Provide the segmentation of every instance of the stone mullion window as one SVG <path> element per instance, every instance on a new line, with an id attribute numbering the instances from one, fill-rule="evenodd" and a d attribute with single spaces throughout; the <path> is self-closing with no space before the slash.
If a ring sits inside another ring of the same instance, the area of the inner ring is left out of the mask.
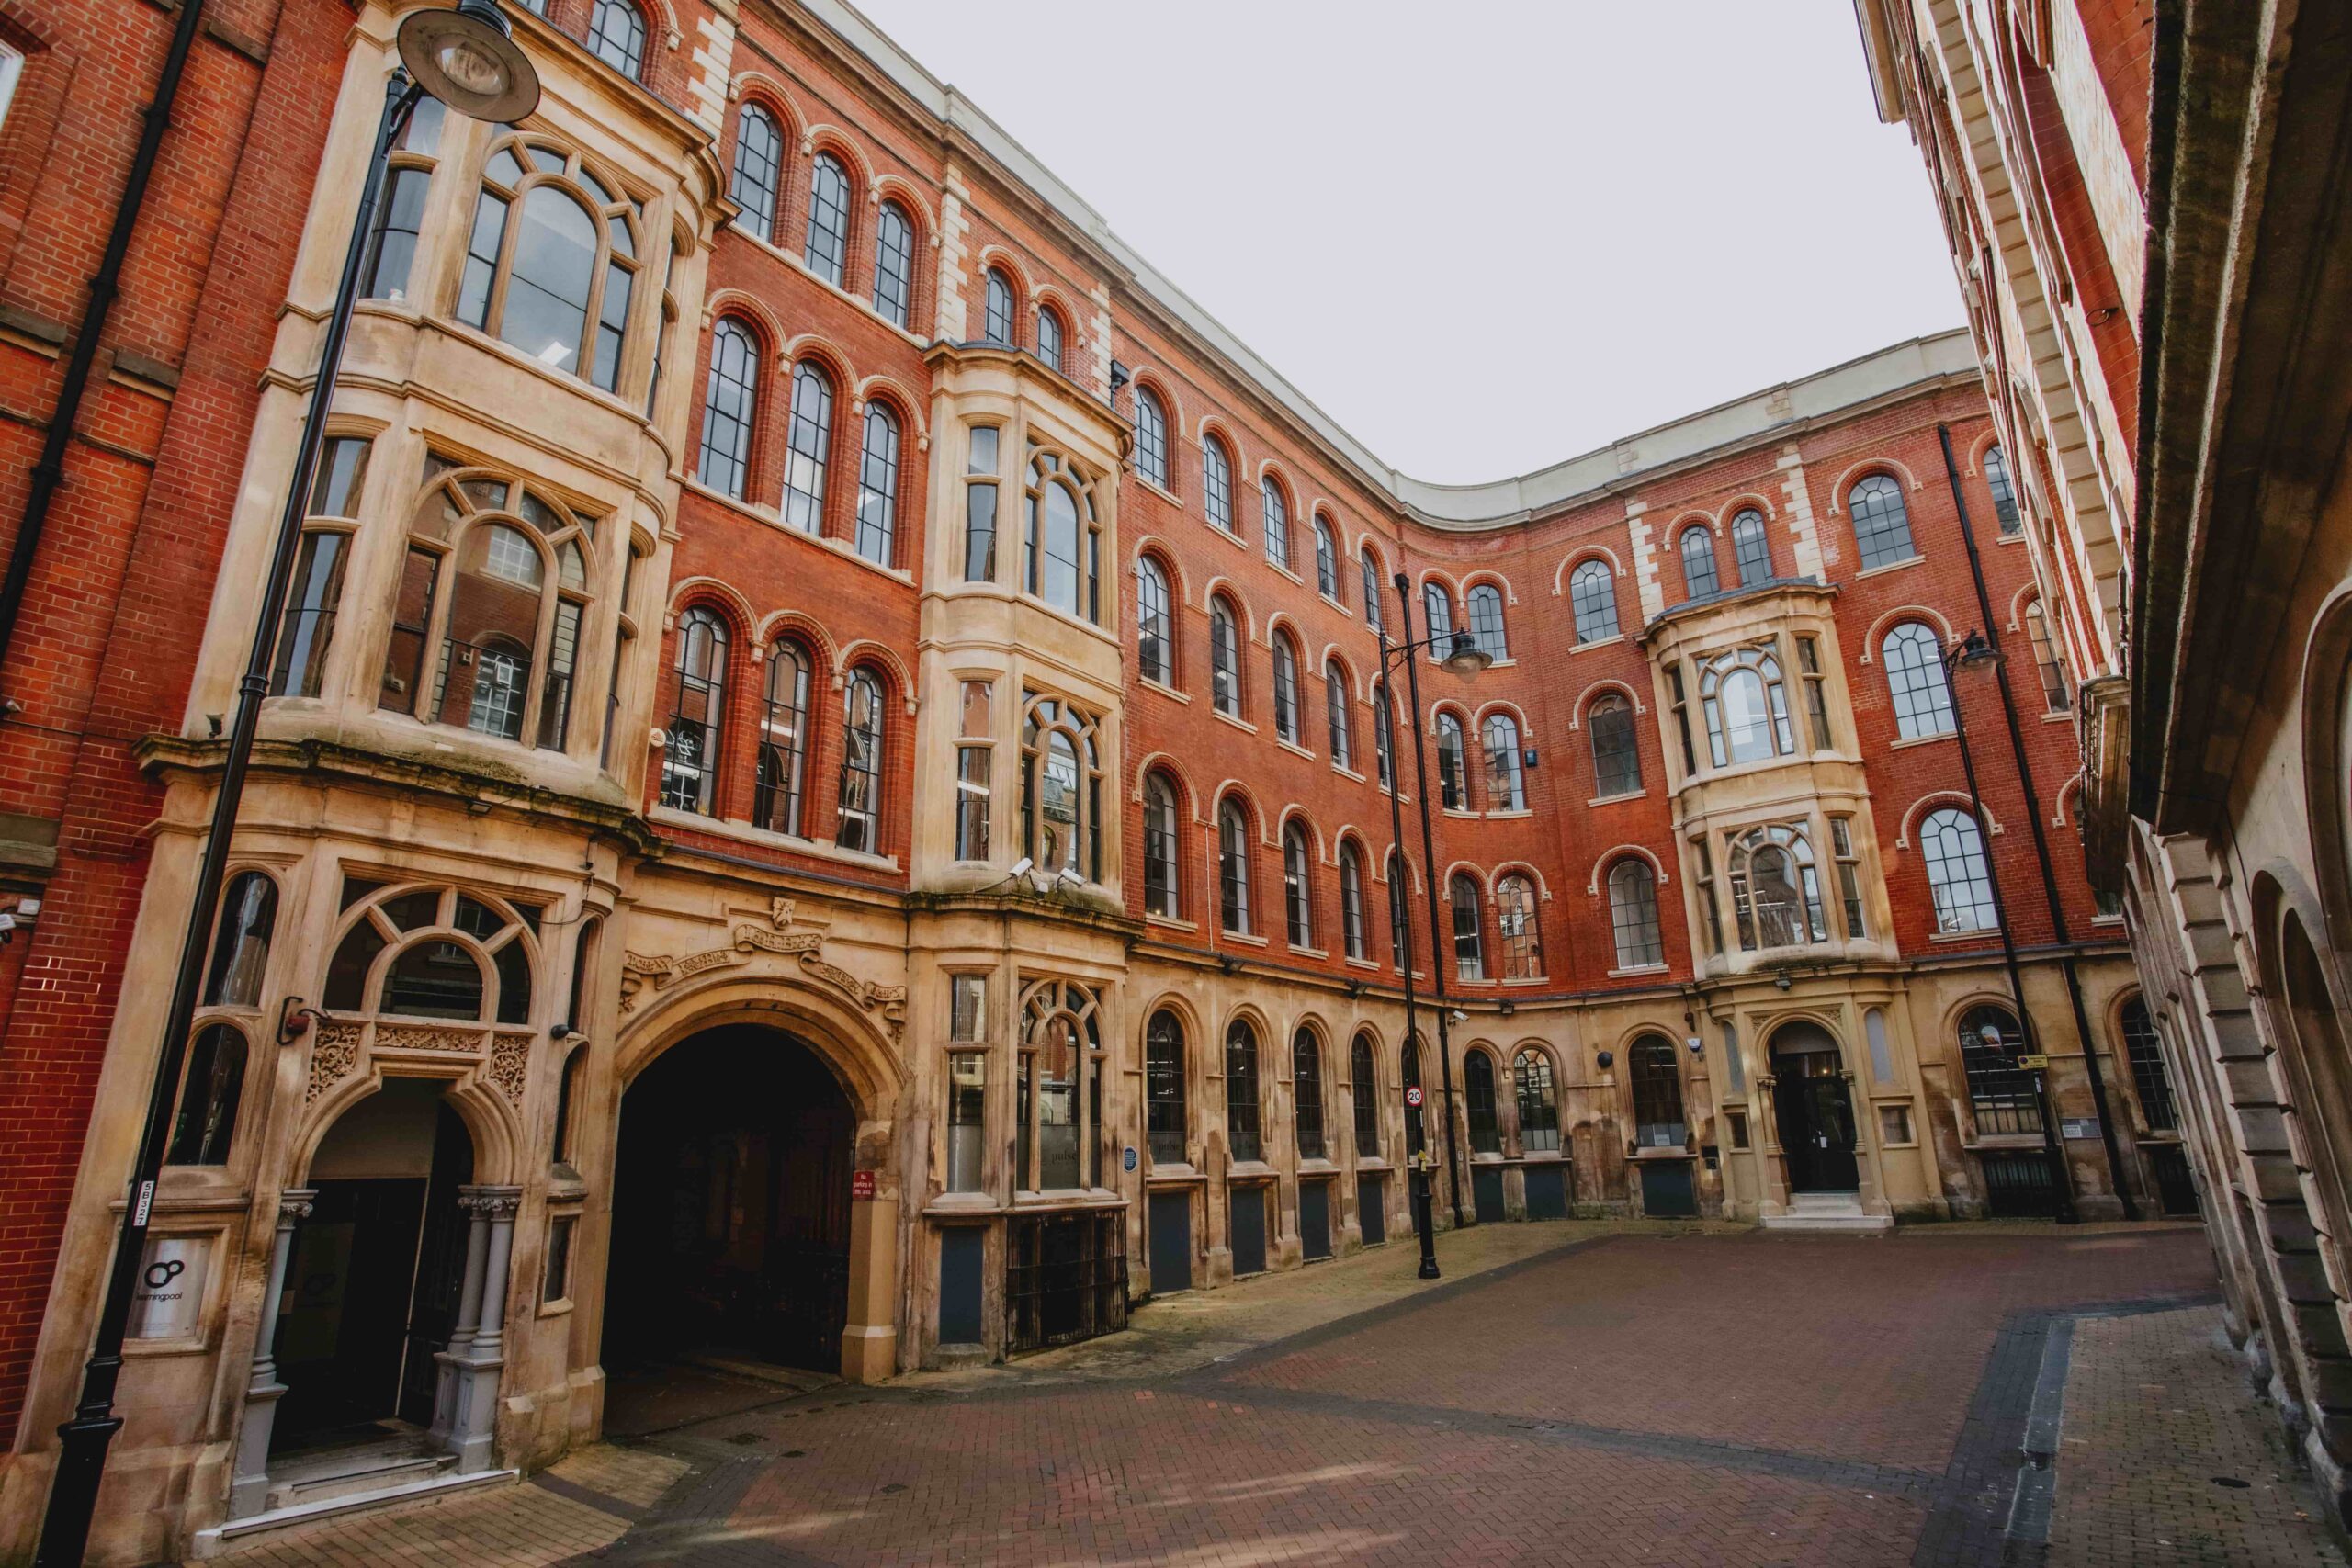
<path id="1" fill-rule="evenodd" d="M 1023 999 L 1016 1081 L 1016 1190 L 1030 1193 L 1100 1188 L 1103 1185 L 1102 1125 L 1106 1055 L 1102 1044 L 1100 1001 L 1090 988 L 1075 982 L 1053 980 L 1031 984 Z"/>

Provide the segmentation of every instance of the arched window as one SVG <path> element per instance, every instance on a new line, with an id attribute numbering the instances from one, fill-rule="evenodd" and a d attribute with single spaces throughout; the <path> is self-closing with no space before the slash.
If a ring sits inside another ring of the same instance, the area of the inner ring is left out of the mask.
<path id="1" fill-rule="evenodd" d="M 221 897 L 199 1005 L 203 1007 L 259 1007 L 273 935 L 277 891 L 273 879 L 259 871 L 245 871 L 232 876 Z"/>
<path id="2" fill-rule="evenodd" d="M 1781 670 L 1776 658 L 1763 648 L 1747 648 L 1719 654 L 1703 668 L 1699 684 L 1713 766 L 1721 767 L 1761 761 L 1794 751 Z"/>
<path id="3" fill-rule="evenodd" d="M 1033 985 L 1024 999 L 1015 1103 L 1022 1116 L 1015 1150 L 1020 1186 L 1032 1192 L 1102 1186 L 1102 1079 L 1104 1064 L 1099 998 L 1076 982 L 1056 980 Z M 1032 1148 L 1036 1154 L 1034 1182 L 1030 1178 Z"/>
<path id="4" fill-rule="evenodd" d="M 1983 468 L 1994 506 L 2000 533 L 2006 536 L 2017 534 L 2021 529 L 2021 518 L 2005 455 L 2001 447 L 1995 444 L 1987 448 L 1984 457 Z"/>
<path id="5" fill-rule="evenodd" d="M 1577 643 L 1597 642 L 1618 635 L 1620 630 L 1611 570 L 1607 561 L 1596 559 L 1583 562 L 1571 573 L 1569 585 Z"/>
<path id="6" fill-rule="evenodd" d="M 1179 918 L 1181 892 L 1177 791 L 1164 775 L 1155 772 L 1146 779 L 1144 822 L 1145 897 L 1147 911 L 1170 919 Z"/>
<path id="7" fill-rule="evenodd" d="M 2070 711 L 2072 703 L 2067 676 L 2056 649 L 2044 612 L 2042 601 L 2037 596 L 2027 603 L 2022 615 L 2045 699 L 2046 712 L 2061 714 Z"/>
<path id="8" fill-rule="evenodd" d="M 345 570 L 356 528 L 306 527 L 280 625 L 268 691 L 270 696 L 316 697 L 322 688 L 326 660 L 339 612 Z M 328 437 L 317 464 L 309 513 L 313 518 L 356 520 L 372 448 L 371 441 L 359 437 Z"/>
<path id="9" fill-rule="evenodd" d="M 560 145 L 543 138 L 511 136 L 495 144 L 487 160 L 459 287 L 458 319 L 514 345 L 546 366 L 587 378 L 602 389 L 616 390 L 640 247 L 640 210 Z M 605 0 L 615 13 L 637 17 L 625 0 Z"/>
<path id="10" fill-rule="evenodd" d="M 239 1030 L 223 1021 L 199 1027 L 187 1051 L 165 1164 L 178 1166 L 220 1166 L 227 1163 L 232 1145 L 239 1113 L 247 1052 L 245 1037 Z"/>
<path id="11" fill-rule="evenodd" d="M 771 831 L 803 837 L 803 781 L 807 750 L 807 719 L 810 666 L 807 653 L 796 643 L 778 642 L 768 658 L 756 773 L 753 818 L 756 825 Z"/>
<path id="12" fill-rule="evenodd" d="M 1138 388 L 1135 397 L 1136 435 L 1135 457 L 1138 476 L 1164 491 L 1170 490 L 1168 422 L 1165 409 L 1159 396 L 1150 388 Z"/>
<path id="13" fill-rule="evenodd" d="M 1344 951 L 1346 958 L 1361 961 L 1368 957 L 1363 914 L 1363 875 L 1361 853 L 1352 842 L 1342 842 L 1340 852 L 1340 872 Z"/>
<path id="14" fill-rule="evenodd" d="M 851 190 L 848 175 L 841 161 L 830 152 L 819 152 L 812 163 L 809 209 L 804 251 L 804 262 L 811 273 L 838 288 L 844 285 L 850 225 Z"/>
<path id="15" fill-rule="evenodd" d="M 860 495 L 855 547 L 861 557 L 886 567 L 895 565 L 895 525 L 899 470 L 899 425 L 896 415 L 879 401 L 869 401 L 865 414 L 860 477 Z"/>
<path id="16" fill-rule="evenodd" d="M 714 328 L 696 477 L 702 483 L 736 499 L 745 499 L 750 471 L 760 354 L 754 335 L 736 318 L 723 316 Z"/>
<path id="17" fill-rule="evenodd" d="M 884 201 L 877 210 L 873 307 L 886 319 L 903 329 L 910 326 L 915 257 L 914 226 L 905 209 L 895 201 Z"/>
<path id="18" fill-rule="evenodd" d="M 1492 584 L 1482 583 L 1472 586 L 1466 596 L 1467 622 L 1475 646 L 1497 660 L 1507 660 L 1510 656 L 1504 614 L 1504 602 L 1500 590 Z"/>
<path id="19" fill-rule="evenodd" d="M 1286 569 L 1289 565 L 1290 556 L 1287 506 L 1286 497 L 1279 483 L 1270 475 L 1261 479 L 1261 526 L 1265 554 L 1269 560 Z"/>
<path id="20" fill-rule="evenodd" d="M 1327 661 L 1324 671 L 1327 719 L 1331 761 L 1337 767 L 1347 768 L 1352 767 L 1352 750 L 1350 717 L 1351 702 L 1347 673 L 1343 666 L 1335 659 Z"/>
<path id="21" fill-rule="evenodd" d="M 1679 537 L 1679 551 L 1685 580 L 1686 598 L 1696 599 L 1714 594 L 1721 591 L 1711 535 L 1704 525 L 1693 525 L 1684 529 Z"/>
<path id="22" fill-rule="evenodd" d="M 1382 790 L 1394 791 L 1394 719 L 1386 687 L 1384 682 L 1375 683 L 1374 690 L 1374 720 L 1377 782 Z"/>
<path id="23" fill-rule="evenodd" d="M 1101 536 L 1094 486 L 1057 454 L 1040 447 L 1031 460 L 1027 492 L 1026 591 L 1064 614 L 1092 622 L 1098 621 Z"/>
<path id="24" fill-rule="evenodd" d="M 1312 893 L 1312 856 L 1304 829 L 1295 820 L 1283 827 L 1283 840 L 1285 902 L 1288 941 L 1293 947 L 1309 948 L 1313 946 Z"/>
<path id="25" fill-rule="evenodd" d="M 1272 638 L 1272 700 L 1276 735 L 1295 744 L 1301 742 L 1303 728 L 1299 699 L 1296 644 L 1287 631 L 1277 629 Z"/>
<path id="26" fill-rule="evenodd" d="M 1652 1034 L 1638 1038 L 1627 1052 L 1638 1145 L 1645 1147 L 1682 1147 L 1688 1137 L 1679 1063 L 1673 1043 L 1662 1036 Z"/>
<path id="27" fill-rule="evenodd" d="M 1096 717 L 1054 697 L 1035 697 L 1026 705 L 1023 733 L 1024 852 L 1044 873 L 1073 872 L 1091 882 L 1102 880 L 1102 777 Z"/>
<path id="28" fill-rule="evenodd" d="M 1774 571 L 1762 513 L 1754 508 L 1744 508 L 1732 520 L 1731 531 L 1740 587 L 1756 586 L 1773 580 Z"/>
<path id="29" fill-rule="evenodd" d="M 1361 549 L 1359 558 L 1365 622 L 1368 628 L 1377 632 L 1383 629 L 1381 574 L 1379 561 L 1368 545 Z"/>
<path id="30" fill-rule="evenodd" d="M 582 1044 L 571 1050 L 565 1059 L 560 1074 L 556 1120 L 550 1145 L 550 1159 L 553 1164 L 568 1167 L 572 1166 L 577 1109 L 582 1093 L 589 1057 L 589 1049 Z"/>
<path id="31" fill-rule="evenodd" d="M 1730 859 L 1730 879 L 1741 947 L 1747 952 L 1827 941 L 1817 868 L 1807 833 L 1801 828 L 1782 824 L 1754 828 L 1735 840 Z"/>
<path id="32" fill-rule="evenodd" d="M 1329 522 L 1318 513 L 1314 522 L 1317 587 L 1322 595 L 1338 603 L 1341 597 L 1341 586 L 1337 557 L 1337 545 Z"/>
<path id="33" fill-rule="evenodd" d="M 1037 351 L 1039 359 L 1048 367 L 1058 374 L 1064 371 L 1063 354 L 1064 333 L 1061 319 L 1053 309 L 1041 307 L 1037 313 Z"/>
<path id="34" fill-rule="evenodd" d="M 1204 514 L 1211 525 L 1230 535 L 1237 532 L 1233 507 L 1231 458 L 1222 441 L 1212 434 L 1203 439 L 1204 495 Z"/>
<path id="35" fill-rule="evenodd" d="M 1448 809 L 1470 809 L 1466 778 L 1466 741 L 1461 723 L 1451 712 L 1441 710 L 1435 717 L 1442 806 Z"/>
<path id="36" fill-rule="evenodd" d="M 1464 1064 L 1464 1106 L 1470 1148 L 1474 1154 L 1500 1155 L 1501 1147 L 1496 1076 L 1492 1058 L 1483 1050 L 1473 1049 L 1466 1053 Z"/>
<path id="37" fill-rule="evenodd" d="M 2015 1014 L 2004 1006 L 1985 1004 L 1970 1009 L 1960 1021 L 1960 1041 L 1977 1134 L 2041 1134 L 2043 1126 L 2035 1073 L 2018 1065 L 2028 1045 Z"/>
<path id="38" fill-rule="evenodd" d="M 764 106 L 749 101 L 739 114 L 737 144 L 730 194 L 741 209 L 735 220 L 737 226 L 762 241 L 772 241 L 774 235 L 781 182 L 783 139 L 775 118 Z"/>
<path id="39" fill-rule="evenodd" d="M 532 994 L 532 932 L 512 906 L 444 886 L 386 890 L 369 897 L 338 943 L 328 969 L 321 1006 L 334 1014 L 378 1013 L 470 1021 L 485 1021 L 488 990 L 484 968 L 475 951 L 487 954 L 496 979 L 495 1021 L 519 1025 L 528 1021 Z M 387 964 L 382 956 L 397 947 Z"/>
<path id="40" fill-rule="evenodd" d="M 1182 1021 L 1172 1010 L 1162 1009 L 1153 1014 L 1147 1028 L 1146 1043 L 1148 1144 L 1154 1165 L 1177 1165 L 1186 1161 L 1188 1127 L 1184 1040 Z"/>
<path id="41" fill-rule="evenodd" d="M 2119 1014 L 2127 1056 L 2145 1122 L 2151 1131 L 2172 1131 L 2178 1125 L 2176 1105 L 2159 1035 L 2143 997 L 2135 995 L 2125 1001 Z"/>
<path id="42" fill-rule="evenodd" d="M 1475 879 L 1466 873 L 1457 871 L 1451 879 L 1449 888 L 1457 974 L 1462 980 L 1481 980 L 1485 978 L 1479 889 Z"/>
<path id="43" fill-rule="evenodd" d="M 1250 900 L 1249 828 L 1245 814 L 1238 802 L 1228 799 L 1220 805 L 1218 815 L 1219 852 L 1220 917 L 1224 931 L 1245 935 L 1250 932 Z"/>
<path id="44" fill-rule="evenodd" d="M 646 31 L 643 17 L 628 0 L 594 0 L 588 42 L 592 52 L 632 79 L 641 78 Z"/>
<path id="45" fill-rule="evenodd" d="M 832 432 L 834 392 L 831 378 L 815 362 L 804 360 L 794 368 L 782 508 L 785 522 L 808 534 L 821 534 Z"/>
<path id="46" fill-rule="evenodd" d="M 1855 485 L 1848 496 L 1862 570 L 1909 559 L 1917 554 L 1900 485 L 1886 474 L 1871 474 Z"/>
<path id="47" fill-rule="evenodd" d="M 666 732 L 660 799 L 664 807 L 707 815 L 718 813 L 717 789 L 729 639 L 725 624 L 709 609 L 696 605 L 681 616 L 676 636 L 675 685 Z"/>
<path id="48" fill-rule="evenodd" d="M 1172 687 L 1174 681 L 1174 650 L 1171 598 L 1165 571 L 1157 560 L 1149 556 L 1139 556 L 1136 560 L 1138 668 L 1141 678 Z"/>
<path id="49" fill-rule="evenodd" d="M 1325 1113 L 1319 1042 L 1311 1030 L 1302 1027 L 1295 1033 L 1293 1075 L 1295 1119 L 1299 1156 L 1303 1159 L 1326 1158 Z"/>
<path id="50" fill-rule="evenodd" d="M 1514 718 L 1508 714 L 1493 713 L 1483 722 L 1483 733 L 1487 809 L 1494 811 L 1514 811 L 1526 809 L 1519 732 Z"/>
<path id="51" fill-rule="evenodd" d="M 987 271 L 984 285 L 984 341 L 991 344 L 1007 347 L 1018 346 L 1015 334 L 1015 295 L 1010 277 L 1001 268 L 991 267 Z"/>
<path id="52" fill-rule="evenodd" d="M 1920 824 L 1917 838 L 1925 858 L 1939 931 L 1949 934 L 1996 930 L 1999 923 L 1979 824 L 1965 811 L 1948 807 L 1930 812 Z"/>
<path id="53" fill-rule="evenodd" d="M 1587 711 L 1587 723 L 1593 757 L 1597 796 L 1603 798 L 1637 793 L 1642 787 L 1638 743 L 1632 704 L 1620 693 L 1607 693 L 1595 699 Z"/>
<path id="54" fill-rule="evenodd" d="M 1258 1040 L 1249 1021 L 1236 1018 L 1228 1026 L 1226 1043 L 1227 1128 L 1230 1157 L 1237 1162 L 1256 1161 L 1262 1157 L 1261 1102 L 1259 1086 Z"/>
<path id="55" fill-rule="evenodd" d="M 1881 651 L 1901 739 L 1911 739 L 1951 733 L 1956 727 L 1939 641 L 1928 626 L 1908 620 L 1891 628 L 1882 639 Z"/>
<path id="56" fill-rule="evenodd" d="M 1544 969 L 1535 887 L 1528 876 L 1514 872 L 1497 880 L 1496 901 L 1503 978 L 1527 980 L 1542 977 Z"/>
<path id="57" fill-rule="evenodd" d="M 1663 964 L 1664 953 L 1657 909 L 1656 874 L 1646 861 L 1629 854 L 1611 868 L 1608 880 L 1617 968 L 1623 970 Z"/>
<path id="58" fill-rule="evenodd" d="M 393 623 L 379 698 L 379 707 L 489 736 L 560 750 L 568 744 L 571 697 L 581 629 L 587 612 L 596 522 L 500 474 L 457 468 L 434 457 L 409 529 L 409 547 L 395 588 Z"/>
<path id="59" fill-rule="evenodd" d="M 842 849 L 880 854 L 879 821 L 882 804 L 884 728 L 882 684 L 872 670 L 861 667 L 851 671 L 844 688 L 843 720 L 843 751 L 837 816 L 836 844 Z"/>
<path id="60" fill-rule="evenodd" d="M 1380 1156 L 1380 1103 L 1373 1040 L 1368 1032 L 1359 1032 L 1351 1047 L 1350 1076 L 1356 1156 L 1361 1160 Z"/>
<path id="61" fill-rule="evenodd" d="M 1443 584 L 1430 581 L 1423 585 L 1424 612 L 1430 637 L 1432 640 L 1432 658 L 1440 657 L 1453 632 L 1453 621 L 1452 599 Z"/>
<path id="62" fill-rule="evenodd" d="M 1408 874 L 1396 851 L 1391 849 L 1386 863 L 1386 884 L 1388 890 L 1392 964 L 1401 970 L 1405 965 L 1409 942 Z"/>
<path id="63" fill-rule="evenodd" d="M 1556 1152 L 1560 1147 L 1560 1133 L 1553 1068 L 1549 1057 L 1532 1048 L 1521 1051 L 1513 1062 L 1518 1121 L 1522 1153 Z"/>
<path id="64" fill-rule="evenodd" d="M 1212 699 L 1215 710 L 1231 716 L 1240 716 L 1241 654 L 1238 615 L 1229 602 L 1220 595 L 1211 601 Z"/>

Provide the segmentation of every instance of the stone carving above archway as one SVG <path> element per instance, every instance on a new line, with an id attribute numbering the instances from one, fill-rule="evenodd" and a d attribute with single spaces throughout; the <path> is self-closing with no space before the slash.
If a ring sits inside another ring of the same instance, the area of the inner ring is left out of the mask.
<path id="1" fill-rule="evenodd" d="M 823 933 L 812 929 L 792 930 L 796 910 L 794 899 L 779 897 L 771 901 L 769 926 L 741 921 L 733 928 L 729 944 L 681 955 L 623 953 L 620 1007 L 624 1014 L 633 1011 L 639 996 L 648 984 L 660 993 L 710 971 L 744 964 L 759 953 L 795 957 L 805 973 L 839 989 L 865 1012 L 878 1011 L 895 1042 L 904 1024 L 907 988 L 902 985 L 885 985 L 861 978 L 822 957 Z"/>

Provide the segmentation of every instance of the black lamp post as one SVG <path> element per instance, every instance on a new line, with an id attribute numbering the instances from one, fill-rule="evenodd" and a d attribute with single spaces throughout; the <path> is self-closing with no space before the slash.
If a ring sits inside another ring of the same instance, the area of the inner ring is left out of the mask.
<path id="1" fill-rule="evenodd" d="M 1980 630 L 1974 629 L 1942 652 L 1940 661 L 1962 764 L 1964 781 L 1973 817 L 1982 837 L 1984 814 L 1955 677 L 1957 669 L 1991 667 L 2003 657 Z M 1987 877 L 2024 1055 L 2035 1055 L 2037 1034 L 2025 1000 L 2014 938 L 2007 913 L 2000 873 L 1988 838 L 1982 841 Z M 2030 1067 L 2046 1153 L 2055 1190 L 2058 1224 L 2077 1224 L 2069 1174 L 2055 1119 L 2046 1067 Z"/>
<path id="2" fill-rule="evenodd" d="M 457 112 L 502 124 L 520 120 L 536 110 L 541 92 L 537 73 L 492 0 L 462 0 L 454 10 L 413 11 L 400 25 L 395 41 L 406 70 L 393 72 L 369 158 L 262 594 L 175 971 L 161 1050 L 90 1357 L 74 1416 L 59 1427 L 59 1455 L 35 1562 L 39 1568 L 70 1568 L 83 1561 L 110 1441 L 123 1422 L 113 1411 L 125 1340 L 190 1031 L 282 613 L 361 275 L 371 243 L 388 153 L 421 97 L 429 95 Z"/>
<path id="3" fill-rule="evenodd" d="M 1408 579 L 1400 573 L 1396 581 L 1403 605 L 1402 641 L 1393 642 L 1380 633 L 1381 663 L 1378 694 L 1384 709 L 1387 707 L 1392 669 L 1401 664 L 1408 673 L 1408 718 L 1415 739 L 1417 798 L 1428 874 L 1434 878 L 1433 840 L 1420 735 L 1416 654 L 1423 649 L 1435 650 L 1441 639 L 1435 635 L 1416 640 L 1412 636 Z M 1408 1158 L 1412 1170 L 1414 1220 L 1420 1248 L 1419 1279 L 1440 1278 L 1434 1247 L 1433 1204 L 1430 1168 L 1429 1107 L 1418 1117 L 1408 1116 L 1408 1125 L 1419 1133 Z M 1430 882 L 1433 984 L 1438 1021 L 1438 1054 L 1445 1093 L 1442 1111 L 1448 1130 L 1448 1168 L 1453 1178 L 1452 1202 L 1457 1227 L 1461 1224 L 1458 1164 L 1452 1156 L 1453 1092 L 1442 964 L 1438 955 L 1434 881 Z M 1403 974 L 1405 1040 L 1409 1046 L 1415 1040 L 1416 1003 L 1410 917 L 1393 920 Z M 1483 671 L 1493 661 L 1466 630 L 1455 630 L 1445 642 L 1444 667 L 1458 674 L 1470 675 Z M 1409 864 L 1402 850 L 1401 780 L 1392 719 L 1388 763 L 1393 839 L 1398 847 L 1396 874 L 1409 880 Z M 1392 910 L 1399 897 L 1410 896 L 1391 886 Z"/>

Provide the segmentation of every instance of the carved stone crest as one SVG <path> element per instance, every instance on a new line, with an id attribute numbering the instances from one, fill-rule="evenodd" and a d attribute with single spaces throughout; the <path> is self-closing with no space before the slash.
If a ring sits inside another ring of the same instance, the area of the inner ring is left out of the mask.
<path id="1" fill-rule="evenodd" d="M 485 1077 L 514 1105 L 520 1108 L 526 1092 L 529 1054 L 534 1036 L 527 1032 L 500 1032 L 495 1038 Z"/>
<path id="2" fill-rule="evenodd" d="M 305 1103 L 313 1103 L 356 1068 L 362 1026 L 349 1023 L 332 1023 L 320 1028 L 313 1043 Z"/>
<path id="3" fill-rule="evenodd" d="M 378 1024 L 373 1046 L 378 1050 L 439 1052 L 472 1054 L 479 1052 L 482 1044 L 482 1035 L 473 1031 L 420 1026 Z"/>

